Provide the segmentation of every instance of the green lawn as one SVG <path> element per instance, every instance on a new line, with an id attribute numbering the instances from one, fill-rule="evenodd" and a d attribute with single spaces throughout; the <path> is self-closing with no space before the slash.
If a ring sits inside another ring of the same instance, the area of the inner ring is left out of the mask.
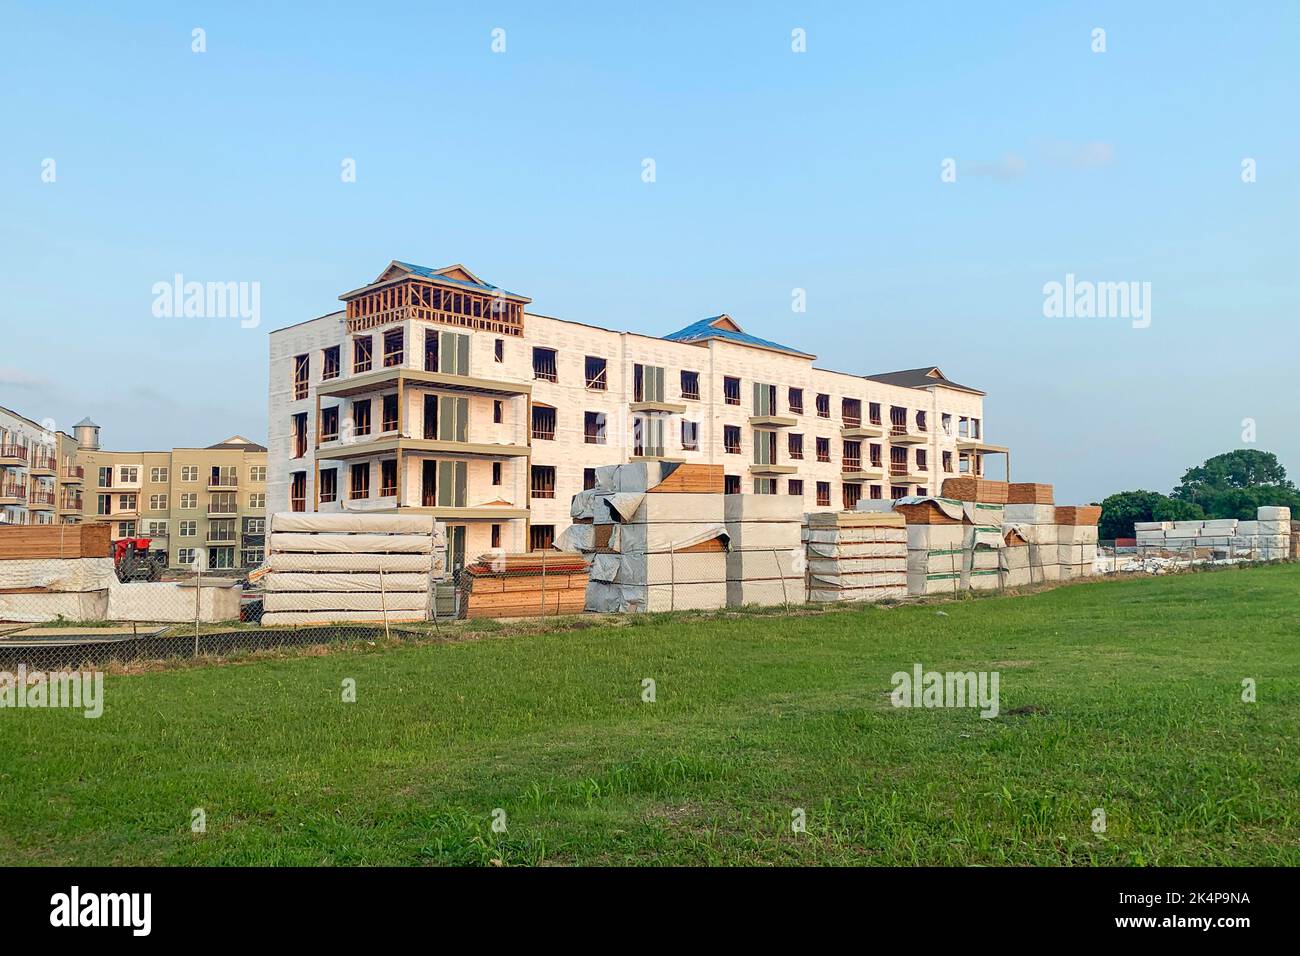
<path id="1" fill-rule="evenodd" d="M 384 647 L 107 677 L 105 714 L 95 721 L 69 711 L 0 710 L 0 855 L 8 863 L 109 864 L 1272 864 L 1300 864 L 1300 565 L 1072 585 L 1034 595 L 786 616 L 648 617 L 617 625 L 411 646 Z M 904 710 L 890 706 L 891 675 L 919 661 L 929 670 L 999 670 L 1003 715 L 988 721 L 973 710 Z M 206 810 L 207 833 L 190 833 L 191 809 Z M 1243 677 L 1257 681 L 1258 702 L 1241 702 Z M 340 701 L 343 679 L 356 679 L 357 703 Z M 641 701 L 641 680 L 657 683 L 657 702 Z M 806 811 L 807 832 L 791 832 L 795 807 Z M 1095 807 L 1106 813 L 1106 833 L 1091 830 Z M 495 808 L 506 811 L 507 832 L 492 831 Z"/>

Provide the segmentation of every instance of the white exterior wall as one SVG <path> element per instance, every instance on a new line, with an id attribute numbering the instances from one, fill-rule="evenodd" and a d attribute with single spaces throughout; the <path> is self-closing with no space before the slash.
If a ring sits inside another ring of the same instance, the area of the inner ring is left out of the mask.
<path id="1" fill-rule="evenodd" d="M 927 450 L 927 481 L 908 484 L 909 494 L 921 487 L 937 495 L 944 478 L 959 474 L 958 421 L 961 416 L 979 418 L 984 439 L 982 396 L 942 386 L 922 389 L 888 385 L 855 375 L 814 368 L 810 358 L 719 340 L 690 344 L 598 328 L 539 315 L 524 314 L 524 337 L 504 337 L 503 361 L 494 360 L 494 333 L 407 320 L 403 368 L 423 369 L 425 329 L 446 329 L 471 336 L 469 376 L 532 386 L 531 402 L 556 407 L 555 440 L 532 439 L 528 398 L 504 398 L 505 422 L 492 423 L 493 396 L 470 393 L 468 441 L 485 444 L 530 444 L 532 457 L 504 460 L 502 486 L 490 485 L 490 461 L 469 460 L 467 506 L 476 507 L 498 500 L 529 509 L 532 525 L 553 525 L 557 534 L 569 524 L 569 499 L 582 488 L 584 469 L 630 460 L 634 364 L 665 367 L 664 402 L 686 406 L 686 412 L 663 414 L 665 458 L 724 464 L 726 474 L 738 477 L 743 492 L 753 493 L 753 382 L 777 385 L 776 415 L 796 417 L 796 426 L 778 428 L 778 463 L 797 465 L 796 473 L 776 477 L 777 494 L 787 494 L 790 479 L 803 480 L 804 510 L 817 510 L 816 482 L 831 483 L 831 509 L 841 508 L 842 398 L 860 399 L 863 424 L 868 423 L 870 402 L 880 402 L 885 437 L 861 439 L 863 464 L 869 462 L 871 443 L 881 444 L 885 477 L 862 482 L 862 498 L 870 497 L 873 483 L 890 498 L 890 406 L 905 406 L 913 432 L 918 409 L 928 413 L 928 440 L 922 445 L 906 445 L 909 465 L 915 466 L 917 447 Z M 340 345 L 341 380 L 352 376 L 352 343 L 341 312 L 272 333 L 268 441 L 268 511 L 289 510 L 289 473 L 306 470 L 308 510 L 315 506 L 316 387 L 320 384 L 324 347 Z M 556 498 L 529 499 L 529 464 L 556 468 Z M 423 389 L 409 386 L 403 422 L 406 437 L 423 436 Z M 420 455 L 405 451 L 404 507 L 420 506 Z M 304 458 L 290 461 L 291 416 L 298 411 L 308 414 L 308 451 Z M 557 382 L 533 379 L 533 346 L 557 350 Z M 311 354 L 309 397 L 292 401 L 293 356 Z M 585 388 L 585 357 L 605 357 L 607 391 Z M 605 414 L 606 445 L 585 443 L 584 412 Z M 469 522 L 467 555 L 487 549 L 489 522 Z M 527 544 L 523 521 L 507 521 L 505 548 L 521 551 Z M 681 421 L 699 421 L 699 451 L 686 451 L 681 447 Z M 392 387 L 365 393 L 372 403 L 372 438 L 381 437 L 382 395 Z M 699 372 L 699 401 L 682 398 L 680 371 Z M 382 336 L 398 322 L 365 332 L 373 337 L 372 371 L 382 370 Z M 740 406 L 726 405 L 722 392 L 725 375 L 740 378 Z M 724 452 L 724 429 L 729 424 L 740 428 L 741 454 Z M 787 433 L 803 434 L 804 459 L 792 462 L 787 456 Z M 803 388 L 803 414 L 791 416 L 787 401 L 789 387 Z M 352 399 L 326 396 L 321 405 L 340 404 L 340 421 L 347 422 Z M 816 416 L 816 396 L 823 392 L 831 397 L 830 418 Z M 830 439 L 830 462 L 816 461 L 816 438 Z M 349 507 L 394 507 L 396 498 L 349 503 Z M 375 456 L 371 480 L 372 497 L 379 492 L 379 459 L 393 454 Z M 339 493 L 346 496 L 349 462 L 339 462 Z M 952 452 L 952 471 L 941 472 L 943 451 Z M 941 414 L 953 415 L 950 434 L 942 429 Z"/>
<path id="2" fill-rule="evenodd" d="M 60 490 L 57 476 L 66 463 L 59 458 L 57 438 L 55 434 L 20 416 L 0 408 L 0 445 L 18 445 L 27 450 L 27 462 L 22 465 L 0 465 L 0 488 L 17 487 L 24 490 L 26 497 L 21 503 L 0 504 L 0 523 L 23 524 L 43 524 L 56 523 Z M 31 467 L 38 454 L 56 461 L 56 475 L 52 477 L 32 474 Z M 31 508 L 33 492 L 54 494 L 54 508 Z"/>

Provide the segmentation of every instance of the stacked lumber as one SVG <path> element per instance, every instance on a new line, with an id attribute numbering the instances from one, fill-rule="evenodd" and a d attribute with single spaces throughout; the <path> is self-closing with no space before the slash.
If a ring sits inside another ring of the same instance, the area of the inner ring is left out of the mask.
<path id="1" fill-rule="evenodd" d="M 809 513 L 805 516 L 803 534 L 807 558 L 809 600 L 814 603 L 849 601 L 875 601 L 905 597 L 907 593 L 908 571 L 908 544 L 906 520 L 902 514 L 863 509 L 855 511 Z"/>
<path id="2" fill-rule="evenodd" d="M 64 558 L 0 558 L 0 621 L 39 623 L 63 618 L 70 621 L 108 620 L 109 588 L 117 583 L 113 560 L 107 556 Z M 30 550 L 44 553 L 47 549 L 42 545 Z"/>
<path id="3" fill-rule="evenodd" d="M 1009 487 L 1007 482 L 975 477 L 953 477 L 944 480 L 941 493 L 943 497 L 963 500 L 1002 504 L 1009 503 Z"/>
<path id="4" fill-rule="evenodd" d="M 1049 505 L 1054 503 L 1052 484 L 1032 483 L 1009 483 L 1006 504 L 1040 504 Z"/>
<path id="5" fill-rule="evenodd" d="M 1262 506 L 1257 508 L 1257 545 L 1255 553 L 1256 560 L 1284 560 L 1291 554 L 1291 512 L 1288 506 Z"/>
<path id="6" fill-rule="evenodd" d="M 426 620 L 431 612 L 434 587 L 445 571 L 445 540 L 441 526 L 430 516 L 370 513 L 280 513 L 272 516 L 268 543 L 268 571 L 261 580 L 265 591 L 263 625 L 287 625 L 411 621 Z"/>
<path id="7" fill-rule="evenodd" d="M 727 605 L 728 546 L 721 466 L 657 462 L 640 462 L 596 468 L 596 488 L 574 496 L 570 511 L 576 522 L 590 518 L 591 534 L 575 525 L 561 535 L 556 545 L 590 558 L 585 609 L 603 612 L 631 612 L 721 608 Z"/>
<path id="8" fill-rule="evenodd" d="M 804 555 L 801 535 L 803 524 L 802 499 L 790 496 L 733 494 L 724 496 L 724 521 L 729 547 L 726 556 L 726 606 L 761 605 L 769 606 L 804 603 Z"/>
<path id="9" fill-rule="evenodd" d="M 15 525 L 0 524 L 0 560 L 31 560 L 101 558 L 111 557 L 110 525 L 106 523 L 83 523 L 81 524 Z"/>
<path id="10" fill-rule="evenodd" d="M 927 524 L 946 525 L 961 524 L 963 519 L 960 512 L 962 503 L 959 499 L 945 498 L 901 498 L 894 503 L 894 511 L 904 516 L 907 525 Z M 861 501 L 858 510 L 865 510 Z"/>
<path id="11" fill-rule="evenodd" d="M 502 554 L 494 552 L 480 556 L 477 561 L 466 568 L 465 579 L 466 590 L 461 612 L 465 618 L 502 617 L 530 617 L 580 613 L 584 610 L 588 573 L 586 561 L 579 557 L 551 552 L 536 552 L 524 554 Z"/>

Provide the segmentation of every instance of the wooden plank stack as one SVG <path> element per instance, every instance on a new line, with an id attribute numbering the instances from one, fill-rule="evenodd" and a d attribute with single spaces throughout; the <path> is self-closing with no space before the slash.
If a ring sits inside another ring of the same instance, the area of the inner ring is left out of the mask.
<path id="1" fill-rule="evenodd" d="M 465 569 L 466 592 L 462 606 L 462 616 L 468 618 L 538 617 L 580 613 L 584 610 L 588 573 L 587 562 L 580 557 L 556 552 L 535 552 L 524 554 L 486 553 Z"/>
<path id="2" fill-rule="evenodd" d="M 1049 505 L 1054 503 L 1054 492 L 1053 485 L 1040 483 L 1009 483 L 1006 504 L 1036 504 Z"/>
<path id="3" fill-rule="evenodd" d="M 846 601 L 875 601 L 906 596 L 908 558 L 906 520 L 902 514 L 876 511 L 809 512 L 805 517 L 803 533 L 807 557 L 809 600 L 813 603 L 828 603 Z"/>
<path id="4" fill-rule="evenodd" d="M 84 523 L 80 524 L 24 525 L 0 525 L 0 560 L 103 558 L 111 556 L 110 524 L 105 523 Z"/>
<path id="5" fill-rule="evenodd" d="M 954 477 L 943 480 L 942 497 L 996 504 L 1007 504 L 1009 499 L 1009 486 L 1007 482 L 975 477 Z"/>

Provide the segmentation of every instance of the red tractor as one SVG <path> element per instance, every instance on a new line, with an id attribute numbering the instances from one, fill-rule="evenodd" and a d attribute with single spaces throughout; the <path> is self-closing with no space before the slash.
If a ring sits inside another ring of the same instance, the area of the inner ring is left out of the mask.
<path id="1" fill-rule="evenodd" d="M 155 582 L 161 580 L 165 565 L 164 561 L 149 551 L 151 538 L 121 538 L 113 542 L 113 558 L 118 579 L 122 582 L 139 581 Z"/>

